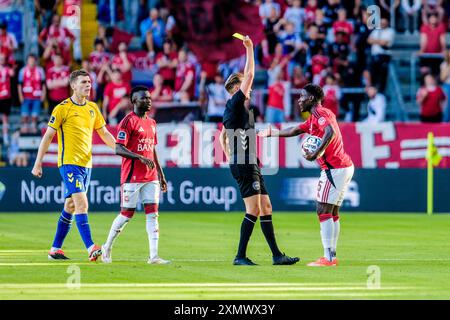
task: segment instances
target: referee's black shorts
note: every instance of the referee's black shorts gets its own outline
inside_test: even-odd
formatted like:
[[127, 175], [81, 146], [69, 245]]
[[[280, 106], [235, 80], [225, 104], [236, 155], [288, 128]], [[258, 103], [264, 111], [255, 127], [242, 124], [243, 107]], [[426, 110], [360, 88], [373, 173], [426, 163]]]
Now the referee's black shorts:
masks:
[[230, 164], [230, 168], [232, 175], [237, 182], [242, 198], [245, 198], [259, 194], [266, 195], [268, 194], [263, 177], [261, 174], [260, 169], [256, 164]]

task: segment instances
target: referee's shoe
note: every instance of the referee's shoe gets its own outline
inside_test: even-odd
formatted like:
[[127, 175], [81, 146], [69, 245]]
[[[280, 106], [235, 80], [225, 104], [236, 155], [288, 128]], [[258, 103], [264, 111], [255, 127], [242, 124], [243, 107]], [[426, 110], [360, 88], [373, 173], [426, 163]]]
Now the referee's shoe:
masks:
[[300, 258], [296, 257], [289, 257], [284, 254], [280, 256], [274, 256], [273, 259], [273, 265], [292, 265], [300, 261]]
[[252, 262], [249, 258], [245, 257], [246, 258], [240, 258], [236, 257], [233, 262], [233, 265], [244, 265], [253, 266], [257, 265], [256, 263]]

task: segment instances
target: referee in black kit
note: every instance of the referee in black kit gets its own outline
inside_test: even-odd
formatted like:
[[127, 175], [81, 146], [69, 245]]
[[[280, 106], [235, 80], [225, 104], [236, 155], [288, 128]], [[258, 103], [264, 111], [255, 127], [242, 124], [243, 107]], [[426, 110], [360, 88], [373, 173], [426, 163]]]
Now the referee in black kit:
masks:
[[247, 245], [258, 217], [260, 215], [261, 229], [272, 252], [274, 265], [290, 265], [300, 261], [299, 257], [291, 258], [280, 251], [276, 242], [272, 220], [272, 206], [258, 164], [256, 148], [256, 136], [253, 111], [249, 111], [245, 105], [245, 100], [249, 99], [254, 76], [254, 58], [253, 43], [247, 35], [243, 40], [243, 44], [246, 49], [246, 62], [244, 73], [235, 73], [229, 76], [225, 83], [225, 87], [232, 97], [227, 102], [223, 117], [223, 126], [220, 138], [221, 145], [227, 156], [230, 166], [231, 174], [237, 182], [246, 208], [246, 213], [242, 223], [238, 251], [233, 263], [235, 265], [256, 265], [246, 255]]

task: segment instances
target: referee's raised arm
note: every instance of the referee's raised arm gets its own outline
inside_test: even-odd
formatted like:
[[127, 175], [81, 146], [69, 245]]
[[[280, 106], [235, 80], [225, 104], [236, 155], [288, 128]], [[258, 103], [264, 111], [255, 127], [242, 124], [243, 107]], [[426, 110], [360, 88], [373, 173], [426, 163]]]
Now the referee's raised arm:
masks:
[[255, 70], [254, 55], [253, 44], [251, 40], [248, 36], [246, 36], [243, 41], [243, 45], [245, 46], [246, 50], [246, 62], [244, 70], [244, 78], [240, 86], [240, 89], [248, 99], [249, 95], [250, 96], [251, 89], [253, 82]]

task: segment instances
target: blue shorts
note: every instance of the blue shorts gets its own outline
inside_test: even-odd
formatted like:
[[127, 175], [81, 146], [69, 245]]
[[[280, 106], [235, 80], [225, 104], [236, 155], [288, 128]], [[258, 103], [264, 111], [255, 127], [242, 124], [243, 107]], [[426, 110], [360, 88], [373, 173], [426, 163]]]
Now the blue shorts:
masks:
[[37, 117], [40, 115], [41, 109], [41, 100], [37, 99], [24, 99], [24, 100], [21, 106], [21, 116], [28, 116]]
[[91, 168], [87, 168], [79, 166], [73, 165], [62, 165], [59, 169], [61, 175], [65, 185], [65, 198], [69, 198], [73, 193], [87, 192], [89, 186], [91, 175]]
[[268, 106], [266, 110], [265, 117], [265, 121], [269, 123], [281, 123], [285, 122], [284, 111], [279, 109]]

